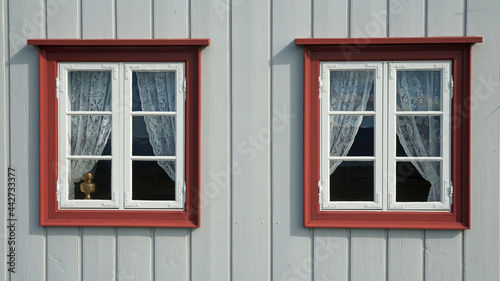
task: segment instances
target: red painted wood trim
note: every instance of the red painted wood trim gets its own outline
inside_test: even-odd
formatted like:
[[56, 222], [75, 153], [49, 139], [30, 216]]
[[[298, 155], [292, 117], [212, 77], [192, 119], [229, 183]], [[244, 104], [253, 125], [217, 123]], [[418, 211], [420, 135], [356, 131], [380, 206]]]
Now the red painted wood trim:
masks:
[[[470, 229], [470, 95], [471, 91], [470, 86], [471, 73], [470, 62], [471, 44], [477, 42], [482, 42], [480, 37], [468, 38], [472, 42], [457, 41], [451, 38], [445, 37], [444, 39], [454, 41], [446, 43], [442, 40], [437, 40], [431, 44], [412, 44], [392, 45], [388, 44], [390, 38], [381, 38], [378, 45], [350, 46], [324, 46], [312, 44], [305, 46], [304, 55], [304, 227], [341, 228], [386, 228], [409, 229]], [[451, 211], [447, 212], [345, 211], [321, 211], [318, 199], [318, 182], [320, 178], [320, 129], [319, 114], [320, 110], [318, 77], [321, 61], [408, 61], [411, 60], [452, 60], [452, 69], [454, 77], [454, 97], [452, 105], [452, 168], [451, 175], [454, 186], [454, 196]], [[401, 38], [397, 38], [398, 43], [402, 42]], [[298, 39], [300, 43], [306, 43]]]
[[27, 45], [48, 46], [206, 46], [210, 45], [210, 39], [205, 39], [200, 39], [27, 39]]
[[[96, 47], [87, 47], [41, 46], [39, 50], [40, 135], [40, 226], [98, 226], [121, 227], [173, 227], [194, 228], [200, 226], [200, 117], [200, 102], [201, 90], [199, 82], [201, 75], [201, 46], [170, 46], [158, 48], [138, 46], [133, 51], [129, 49], [124, 51], [120, 46]], [[186, 89], [187, 93], [186, 106], [186, 143], [185, 164], [187, 189], [185, 210], [93, 210], [85, 209], [79, 210], [59, 209], [56, 194], [58, 163], [57, 151], [58, 145], [58, 110], [56, 94], [57, 63], [70, 61], [145, 62], [151, 61], [166, 62], [185, 62], [187, 82]]]
[[409, 37], [387, 38], [298, 38], [294, 41], [298, 45], [363, 45], [386, 44], [441, 44], [464, 43], [470, 44], [482, 42], [482, 37], [470, 36], [465, 36], [461, 37]]

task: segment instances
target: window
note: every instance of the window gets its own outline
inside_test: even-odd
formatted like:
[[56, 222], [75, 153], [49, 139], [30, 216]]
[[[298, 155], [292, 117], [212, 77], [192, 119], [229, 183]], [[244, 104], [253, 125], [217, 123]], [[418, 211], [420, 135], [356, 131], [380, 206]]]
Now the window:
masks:
[[[183, 209], [184, 201], [184, 111], [184, 63], [59, 63], [58, 85], [59, 111], [59, 163], [65, 163], [59, 171], [59, 203], [61, 208], [116, 208], [120, 209], [139, 208]], [[91, 173], [95, 190], [86, 197], [80, 189], [85, 173]]]
[[209, 43], [207, 39], [171, 40], [49, 40], [28, 40], [31, 45], [38, 45], [40, 52], [40, 199], [41, 225], [98, 226], [198, 227], [199, 223], [199, 77], [201, 47]]
[[470, 87], [469, 60], [471, 43], [480, 42], [480, 38], [474, 37], [458, 38], [417, 38], [341, 39], [297, 39], [296, 43], [305, 46], [304, 141], [304, 157], [305, 227], [396, 228], [424, 228], [461, 229], [469, 227], [469, 107]]

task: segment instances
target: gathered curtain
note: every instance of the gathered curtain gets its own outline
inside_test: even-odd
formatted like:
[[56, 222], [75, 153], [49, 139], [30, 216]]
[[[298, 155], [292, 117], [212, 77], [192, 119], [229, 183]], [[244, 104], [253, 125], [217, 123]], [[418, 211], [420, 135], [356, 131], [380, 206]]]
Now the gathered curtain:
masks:
[[[137, 82], [142, 109], [144, 111], [176, 111], [176, 84], [174, 72], [136, 72], [137, 78]], [[168, 116], [144, 116], [145, 121], [150, 143], [153, 149], [155, 156], [176, 156], [176, 119]], [[158, 165], [166, 172], [171, 179], [175, 181], [176, 177], [176, 172], [175, 161], [157, 161]]]
[[[71, 71], [69, 74], [70, 87], [69, 94], [71, 111], [111, 111], [111, 85], [110, 87], [111, 73], [108, 71]], [[98, 156], [102, 155], [103, 151], [111, 132], [111, 116], [107, 115], [71, 115], [71, 133], [70, 137], [71, 155], [89, 155]], [[80, 181], [84, 173], [95, 170], [95, 165], [98, 160], [79, 159], [71, 161], [71, 170], [70, 179], [71, 183], [76, 183]], [[69, 188], [69, 198], [74, 198], [74, 188]]]
[[[374, 77], [374, 71], [361, 70], [359, 71], [332, 71], [330, 81], [330, 111], [365, 111], [373, 85]], [[334, 115], [330, 117], [330, 156], [346, 156], [350, 150], [363, 119], [363, 115]], [[341, 160], [330, 161], [330, 173], [331, 175], [342, 162]]]
[[[436, 71], [398, 71], [397, 80], [397, 98], [398, 110], [403, 111], [424, 111], [439, 110], [440, 98], [440, 72]], [[402, 145], [407, 155], [411, 157], [421, 157], [440, 156], [441, 131], [440, 116], [398, 116], [396, 123], [397, 134]], [[427, 201], [440, 201], [440, 165], [438, 161], [411, 161], [422, 177], [429, 182], [431, 185]]]

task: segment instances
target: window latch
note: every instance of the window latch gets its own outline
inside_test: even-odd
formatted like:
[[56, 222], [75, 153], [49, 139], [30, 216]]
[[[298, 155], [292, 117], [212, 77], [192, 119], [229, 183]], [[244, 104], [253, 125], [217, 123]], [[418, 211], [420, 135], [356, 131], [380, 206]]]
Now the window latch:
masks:
[[454, 95], [454, 82], [453, 75], [451, 75], [450, 83], [449, 87], [450, 85], [450, 98], [453, 99]]
[[322, 81], [321, 76], [318, 77], [319, 85], [319, 99], [321, 99], [323, 92], [325, 92], [326, 91], [323, 80]]
[[324, 184], [322, 180], [319, 180], [318, 183], [318, 204], [321, 204], [322, 197], [322, 193], [323, 187]]

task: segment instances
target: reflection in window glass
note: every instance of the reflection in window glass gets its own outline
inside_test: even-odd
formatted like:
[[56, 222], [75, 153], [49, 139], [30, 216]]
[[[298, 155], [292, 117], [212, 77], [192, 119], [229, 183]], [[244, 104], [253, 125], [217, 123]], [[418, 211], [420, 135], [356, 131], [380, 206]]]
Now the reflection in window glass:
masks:
[[[330, 201], [374, 201], [374, 165], [373, 161], [342, 161], [330, 176]], [[340, 161], [331, 161], [335, 163]]]
[[132, 200], [175, 200], [175, 161], [132, 161]]

